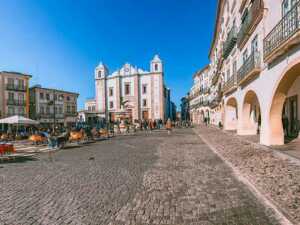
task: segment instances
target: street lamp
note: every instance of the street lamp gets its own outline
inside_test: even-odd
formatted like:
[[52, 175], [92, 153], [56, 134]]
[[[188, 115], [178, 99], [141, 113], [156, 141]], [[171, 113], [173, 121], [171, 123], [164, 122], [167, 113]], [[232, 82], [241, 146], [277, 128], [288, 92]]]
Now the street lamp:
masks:
[[55, 105], [56, 107], [55, 102], [55, 90], [53, 90], [53, 100], [49, 100], [48, 103], [49, 106], [53, 106], [53, 132], [55, 131], [56, 121], [56, 109]]

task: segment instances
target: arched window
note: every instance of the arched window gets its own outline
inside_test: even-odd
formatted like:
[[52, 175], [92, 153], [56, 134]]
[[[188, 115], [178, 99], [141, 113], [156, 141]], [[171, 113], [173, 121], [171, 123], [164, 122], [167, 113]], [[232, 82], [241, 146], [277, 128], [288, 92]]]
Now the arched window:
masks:
[[101, 72], [103, 71], [98, 71], [98, 76], [99, 78], [103, 75], [102, 74]]
[[155, 71], [158, 71], [158, 64], [155, 64]]

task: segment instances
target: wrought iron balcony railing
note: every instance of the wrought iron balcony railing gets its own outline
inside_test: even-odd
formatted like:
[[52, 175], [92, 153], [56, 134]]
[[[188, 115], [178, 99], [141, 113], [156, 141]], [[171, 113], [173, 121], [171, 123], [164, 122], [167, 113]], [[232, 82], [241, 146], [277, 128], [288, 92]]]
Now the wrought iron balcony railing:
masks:
[[225, 59], [229, 56], [235, 45], [237, 41], [237, 30], [236, 26], [233, 26], [229, 32], [227, 36], [227, 38], [223, 46], [223, 56]]
[[28, 115], [24, 112], [8, 112], [6, 115], [6, 117], [16, 116], [16, 115], [25, 117]]
[[256, 52], [252, 52], [250, 56], [246, 59], [244, 63], [240, 68], [237, 73], [237, 78], [238, 84], [240, 84], [245, 81], [252, 77], [253, 75], [257, 75], [261, 70], [261, 61], [259, 52], [255, 51]]
[[271, 55], [282, 47], [286, 43], [299, 31], [300, 31], [300, 1], [298, 1], [292, 8], [279, 22], [264, 39], [264, 59], [267, 60]]
[[27, 89], [28, 88], [24, 85], [19, 85], [7, 83], [6, 85], [6, 89], [8, 90], [15, 91], [20, 91], [25, 92]]
[[7, 104], [7, 105], [22, 106], [26, 106], [26, 101], [25, 100], [13, 99], [8, 99], [6, 100]]
[[229, 78], [228, 79], [224, 84], [223, 89], [225, 94], [231, 91], [237, 87], [237, 75], [235, 74], [233, 75]]
[[54, 116], [54, 113], [47, 113], [43, 112], [45, 113], [40, 113], [36, 114], [36, 117], [39, 119], [43, 118], [48, 119], [53, 119], [55, 117], [56, 119], [60, 119], [64, 118], [64, 114], [58, 113], [57, 112]]
[[202, 103], [203, 106], [208, 106], [209, 105], [209, 101], [208, 100], [204, 100]]
[[246, 9], [244, 18], [238, 33], [237, 36], [237, 43], [240, 49], [241, 48], [242, 48], [247, 41], [259, 22], [260, 22], [263, 17], [264, 8], [264, 4], [263, 0], [254, 0], [251, 5], [249, 9]]

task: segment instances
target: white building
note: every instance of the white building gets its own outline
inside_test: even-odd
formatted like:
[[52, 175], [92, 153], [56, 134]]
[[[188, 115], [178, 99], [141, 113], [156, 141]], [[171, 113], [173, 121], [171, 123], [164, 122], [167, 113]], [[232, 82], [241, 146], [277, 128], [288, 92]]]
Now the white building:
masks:
[[114, 120], [120, 117], [124, 116], [132, 120], [149, 119], [165, 119], [165, 91], [164, 80], [163, 63], [157, 54], [150, 63], [150, 72], [138, 68], [127, 63], [120, 69], [110, 74], [106, 65], [100, 63], [95, 70], [95, 104], [97, 115]]
[[238, 135], [259, 135], [261, 144], [268, 145], [283, 145], [286, 137], [298, 137], [300, 125], [300, 105], [299, 101], [300, 89], [300, 17], [300, 2], [291, 0], [219, 0], [218, 5], [214, 36], [209, 54], [210, 64], [210, 121], [216, 125], [220, 122], [224, 125], [224, 130], [235, 130]]

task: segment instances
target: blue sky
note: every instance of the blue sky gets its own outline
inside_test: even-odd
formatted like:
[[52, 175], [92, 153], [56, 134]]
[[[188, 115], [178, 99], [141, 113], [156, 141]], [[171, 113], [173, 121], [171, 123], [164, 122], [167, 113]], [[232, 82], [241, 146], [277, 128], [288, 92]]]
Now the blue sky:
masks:
[[165, 83], [171, 88], [172, 99], [179, 106], [180, 98], [185, 95], [191, 86], [193, 73], [208, 63], [208, 54], [213, 33], [216, 7], [216, 0], [203, 1], [198, 0], [64, 0], [1, 0], [0, 70], [15, 71], [32, 74], [31, 85], [40, 84], [45, 87], [63, 89], [80, 93], [79, 102], [79, 108], [83, 107], [84, 100], [94, 96], [94, 69], [101, 60], [109, 67], [110, 73], [119, 68], [126, 62], [136, 65], [144, 70], [149, 70], [149, 62], [155, 54], [159, 54], [164, 63], [165, 69]]

